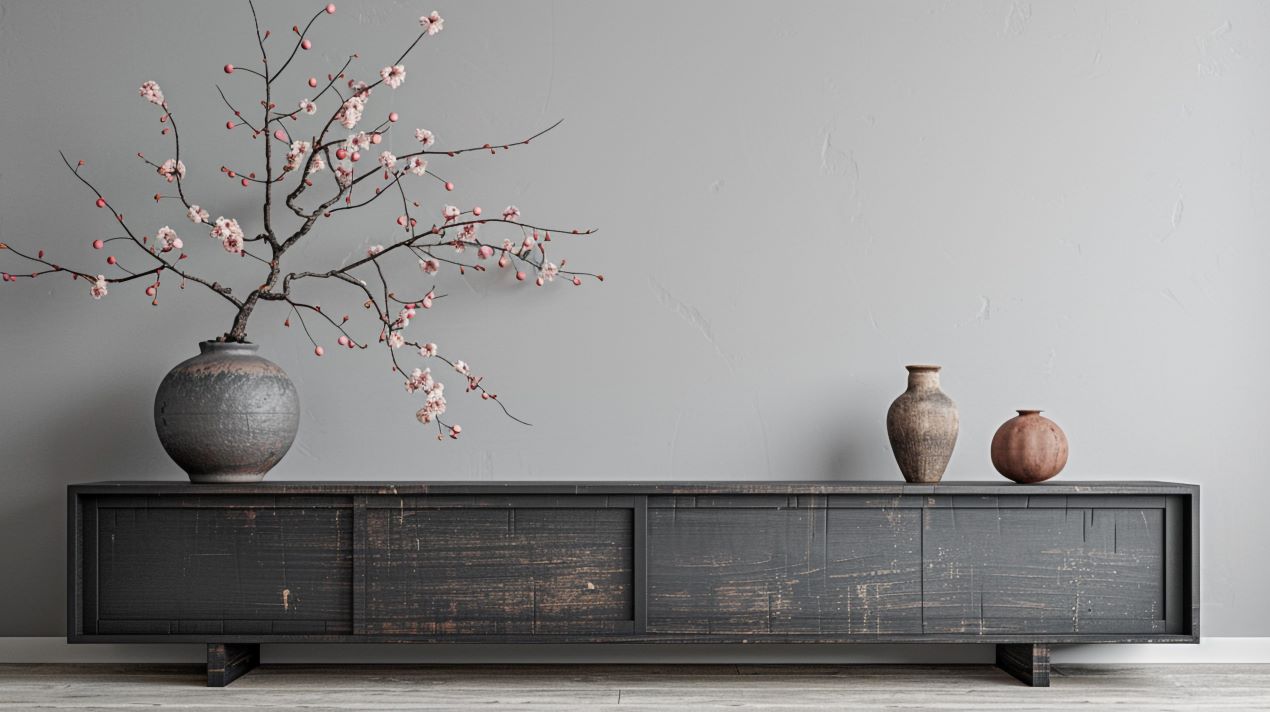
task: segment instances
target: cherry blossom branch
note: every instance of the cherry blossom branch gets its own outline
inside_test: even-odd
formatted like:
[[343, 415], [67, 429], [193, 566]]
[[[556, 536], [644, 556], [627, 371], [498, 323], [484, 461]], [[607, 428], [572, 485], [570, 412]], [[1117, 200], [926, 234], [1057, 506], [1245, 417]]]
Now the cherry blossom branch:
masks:
[[143, 242], [139, 240], [125, 222], [122, 214], [115, 209], [98, 189], [79, 172], [77, 168], [72, 166], [64, 154], [59, 151], [59, 155], [67, 167], [79, 181], [91, 190], [98, 198], [97, 203], [99, 207], [108, 208], [116, 218], [130, 240], [164, 267], [179, 275], [184, 279], [203, 285], [231, 303], [241, 308], [243, 302], [232, 296], [230, 289], [190, 274], [177, 268], [174, 263], [168, 262], [146, 248]]
[[[276, 81], [289, 65], [303, 45], [305, 41], [305, 36], [316, 20], [323, 14], [333, 14], [334, 10], [334, 5], [332, 4], [318, 11], [309, 21], [302, 32], [300, 32], [291, 53], [280, 68], [267, 81], [271, 82]], [[263, 53], [263, 43], [261, 47]]]
[[400, 158], [408, 158], [417, 155], [445, 155], [451, 157], [474, 151], [488, 151], [493, 155], [497, 147], [507, 151], [512, 147], [517, 146], [528, 145], [531, 141], [544, 135], [561, 125], [565, 119], [562, 118], [546, 128], [531, 136], [516, 142], [492, 145], [488, 143], [481, 146], [450, 150], [438, 150], [434, 151], [424, 150], [411, 154], [406, 154]]
[[[60, 272], [88, 281], [93, 298], [105, 297], [108, 285], [153, 278], [145, 293], [157, 304], [161, 273], [168, 269], [186, 281], [204, 285], [237, 309], [231, 326], [219, 341], [246, 342], [248, 324], [259, 303], [281, 302], [288, 311], [287, 327], [293, 314], [320, 357], [325, 350], [305, 318], [315, 314], [338, 334], [337, 345], [366, 350], [373, 342], [355, 337], [347, 314], [340, 320], [301, 298], [293, 288], [314, 279], [336, 280], [355, 288], [373, 321], [393, 367], [410, 393], [423, 392], [426, 401], [415, 415], [423, 424], [436, 424], [439, 437], [457, 438], [462, 428], [443, 419], [447, 407], [442, 384], [425, 368], [406, 369], [407, 346], [424, 359], [434, 358], [464, 377], [467, 391], [496, 402], [506, 416], [528, 426], [506, 408], [465, 362], [440, 353], [435, 344], [405, 339], [405, 328], [439, 299], [435, 282], [419, 298], [402, 298], [392, 287], [383, 261], [408, 254], [426, 275], [436, 275], [444, 266], [484, 272], [495, 262], [500, 269], [515, 265], [515, 279], [525, 281], [532, 270], [539, 286], [563, 274], [580, 286], [582, 276], [603, 281], [603, 275], [568, 270], [547, 260], [547, 244], [556, 235], [591, 235], [596, 230], [556, 230], [521, 221], [519, 209], [509, 206], [499, 217], [483, 217], [479, 206], [464, 210], [448, 205], [441, 211], [442, 221], [424, 229], [416, 215], [421, 203], [407, 195], [408, 174], [439, 181], [448, 193], [456, 187], [428, 166], [426, 156], [455, 157], [475, 151], [497, 152], [525, 145], [562, 125], [562, 119], [520, 141], [435, 151], [432, 132], [416, 128], [419, 149], [396, 157], [386, 150], [362, 164], [400, 121], [396, 112], [357, 131], [373, 91], [397, 90], [405, 81], [406, 69], [402, 63], [423, 39], [441, 32], [444, 20], [435, 12], [420, 18], [421, 32], [373, 82], [348, 80], [348, 96], [338, 85], [358, 55], [351, 53], [337, 72], [327, 75], [325, 86], [312, 76], [307, 83], [314, 94], [289, 111], [277, 111], [274, 86], [301, 50], [313, 48], [309, 34], [320, 16], [336, 12], [333, 4], [325, 5], [302, 28], [293, 26], [297, 42], [274, 72], [265, 43], [272, 33], [262, 30], [254, 0], [248, 0], [263, 71], [225, 64], [226, 74], [243, 71], [263, 79], [262, 123], [248, 121], [219, 85], [215, 89], [233, 117], [226, 124], [228, 130], [244, 125], [255, 139], [264, 134], [264, 174], [221, 166], [220, 171], [246, 188], [263, 187], [262, 228], [249, 238], [235, 218], [216, 217], [191, 201], [183, 188], [186, 174], [177, 119], [155, 81], [145, 82], [138, 93], [161, 110], [162, 134], [172, 134], [174, 157], [157, 164], [138, 152], [139, 158], [175, 186], [175, 194], [155, 193], [154, 200], [177, 199], [194, 225], [205, 226], [226, 251], [261, 263], [269, 270], [255, 288], [239, 299], [229, 288], [181, 269], [184, 252], [170, 260], [163, 255], [184, 245], [169, 225], [158, 230], [152, 244], [148, 236], [138, 236], [98, 189], [62, 154], [62, 161], [97, 197], [97, 206], [110, 209], [125, 234], [92, 242], [97, 250], [118, 239], [132, 243], [158, 264], [145, 270], [131, 269], [110, 254], [106, 262], [123, 274], [109, 277], [67, 268], [46, 258], [42, 249], [33, 255], [0, 242], [0, 249], [38, 267], [33, 273], [3, 274], [5, 283]], [[327, 270], [284, 271], [286, 252], [310, 234], [321, 218], [367, 206], [394, 188], [401, 203], [397, 237], [387, 246], [372, 245], [366, 256]], [[317, 112], [316, 102], [332, 93], [341, 102], [317, 131], [302, 131], [286, 123]], [[329, 171], [334, 184], [332, 194], [308, 208], [300, 201], [322, 171]], [[275, 183], [299, 225], [279, 225], [272, 210]], [[493, 229], [502, 224], [519, 230], [519, 238], [496, 244], [478, 236], [479, 228]], [[275, 171], [274, 140], [285, 146], [285, 165]], [[265, 258], [247, 249], [251, 241], [267, 244], [269, 255]], [[446, 248], [461, 254], [475, 249], [476, 259], [444, 256]], [[334, 138], [338, 125], [354, 132], [345, 139]], [[288, 190], [282, 186], [292, 172], [297, 173], [296, 185]], [[418, 294], [421, 288], [412, 286], [402, 294]], [[374, 269], [373, 277], [357, 270]]]

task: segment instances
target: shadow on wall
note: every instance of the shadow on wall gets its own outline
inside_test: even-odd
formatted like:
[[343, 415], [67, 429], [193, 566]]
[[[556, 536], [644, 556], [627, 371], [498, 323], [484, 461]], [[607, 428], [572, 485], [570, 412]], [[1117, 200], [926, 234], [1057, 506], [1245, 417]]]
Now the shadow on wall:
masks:
[[11, 468], [4, 503], [0, 508], [0, 540], [14, 542], [43, 542], [43, 546], [20, 545], [6, 550], [6, 570], [23, 573], [0, 578], [0, 604], [24, 612], [20, 629], [5, 631], [9, 635], [39, 635], [63, 628], [65, 615], [65, 560], [51, 552], [64, 552], [66, 519], [66, 484], [107, 479], [170, 479], [182, 475], [163, 452], [152, 427], [151, 398], [138, 398], [137, 393], [152, 393], [157, 384], [150, 377], [111, 381], [98, 390], [77, 394], [74, 401], [52, 411], [57, 417], [39, 422], [11, 415], [6, 423], [18, 447], [4, 455]]
[[[828, 412], [827, 417], [837, 434], [809, 433], [807, 446], [822, 449], [820, 470], [807, 473], [806, 478], [834, 481], [890, 481], [903, 482], [903, 477], [885, 440], [885, 425], [879, 425], [879, 414], [861, 405], [843, 406]], [[881, 452], [873, 434], [880, 429], [883, 439]]]

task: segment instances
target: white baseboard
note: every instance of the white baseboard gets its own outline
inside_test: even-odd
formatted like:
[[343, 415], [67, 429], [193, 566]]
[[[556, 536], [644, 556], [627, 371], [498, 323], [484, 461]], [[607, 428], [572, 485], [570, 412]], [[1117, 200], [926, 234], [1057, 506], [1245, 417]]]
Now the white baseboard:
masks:
[[[981, 644], [936, 644], [782, 645], [778, 644], [728, 645], [505, 645], [447, 644], [425, 645], [355, 644], [267, 644], [262, 647], [263, 663], [694, 663], [906, 663], [917, 664], [990, 663], [994, 658], [994, 646]], [[1056, 646], [1052, 658], [1057, 663], [1133, 664], [1160, 663], [1270, 663], [1270, 638], [1230, 637], [1205, 639], [1199, 644], [1097, 644]], [[194, 644], [69, 644], [61, 637], [0, 637], [0, 663], [205, 663], [205, 646]]]

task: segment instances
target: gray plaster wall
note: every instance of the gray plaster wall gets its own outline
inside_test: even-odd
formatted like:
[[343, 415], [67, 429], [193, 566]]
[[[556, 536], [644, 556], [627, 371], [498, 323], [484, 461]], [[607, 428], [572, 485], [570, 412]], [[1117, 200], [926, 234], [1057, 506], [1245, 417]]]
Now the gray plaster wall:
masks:
[[[509, 154], [433, 161], [459, 188], [447, 197], [433, 181], [414, 184], [429, 215], [449, 201], [494, 211], [515, 202], [532, 221], [601, 228], [594, 238], [552, 241], [554, 254], [607, 275], [607, 283], [534, 289], [501, 275], [443, 275], [438, 288], [448, 296], [410, 328], [469, 362], [532, 429], [513, 423], [451, 381], [451, 416], [465, 427], [461, 440], [439, 442], [412, 418], [418, 405], [391, 376], [383, 353], [335, 351], [332, 332], [315, 328], [329, 348], [322, 359], [278, 307], [262, 307], [248, 334], [297, 381], [304, 410], [299, 439], [272, 479], [899, 479], [883, 426], [887, 405], [903, 388], [906, 362], [943, 363], [945, 389], [960, 405], [963, 431], [946, 479], [994, 479], [987, 443], [1014, 408], [1045, 407], [1072, 441], [1066, 479], [1166, 478], [1204, 485], [1203, 632], [1216, 636], [1270, 636], [1264, 542], [1270, 536], [1265, 459], [1267, 334], [1270, 131], [1270, 5], [1257, 2], [458, 2], [438, 0], [447, 28], [410, 58], [404, 87], [376, 91], [368, 115], [403, 114], [386, 147], [403, 154], [417, 125], [435, 130], [444, 146], [509, 142], [565, 117], [561, 129]], [[171, 155], [155, 110], [136, 96], [141, 81], [158, 80], [180, 120], [194, 201], [259, 229], [257, 198], [219, 175], [219, 165], [261, 167], [244, 131], [229, 132], [214, 83], [247, 108], [258, 82], [222, 65], [256, 66], [246, 2], [0, 1], [0, 239], [94, 271], [105, 267], [89, 242], [117, 231], [57, 158], [65, 150], [146, 235], [172, 224], [187, 242], [189, 268], [245, 290], [259, 282], [259, 265], [229, 257], [174, 206], [148, 197], [168, 187], [133, 154]], [[84, 480], [181, 478], [153, 435], [152, 395], [166, 370], [228, 327], [231, 313], [208, 293], [166, 279], [157, 309], [136, 284], [94, 303], [83, 283], [50, 278], [0, 285], [0, 636], [54, 636], [64, 633], [64, 485]], [[366, 76], [393, 59], [433, 4], [342, 1], [279, 85], [279, 104], [294, 104], [308, 75], [324, 76], [350, 51], [362, 53], [353, 76]], [[337, 264], [392, 238], [397, 210], [389, 202], [327, 221], [295, 255], [297, 268]], [[259, 2], [276, 53], [319, 2]], [[323, 289], [304, 293], [374, 336], [354, 294]], [[427, 287], [413, 263], [393, 268], [404, 285]], [[0, 270], [24, 270], [0, 251]]]

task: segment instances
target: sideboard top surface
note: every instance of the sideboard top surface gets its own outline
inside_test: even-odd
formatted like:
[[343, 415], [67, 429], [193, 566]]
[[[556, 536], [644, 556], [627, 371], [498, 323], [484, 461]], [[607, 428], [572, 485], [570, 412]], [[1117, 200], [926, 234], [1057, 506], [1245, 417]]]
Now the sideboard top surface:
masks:
[[171, 480], [149, 481], [106, 481], [68, 485], [70, 494], [191, 494], [328, 495], [557, 494], [699, 495], [714, 494], [757, 494], [822, 495], [839, 494], [906, 495], [962, 494], [975, 495], [1174, 494], [1198, 494], [1200, 487], [1193, 484], [1156, 481], [1063, 481], [1024, 485], [1000, 481], [958, 481], [933, 484], [912, 484], [900, 481], [845, 481], [823, 480], [799, 481], [748, 480], [726, 481], [417, 481], [275, 481], [241, 484], [200, 484]]

